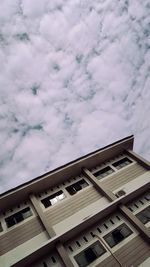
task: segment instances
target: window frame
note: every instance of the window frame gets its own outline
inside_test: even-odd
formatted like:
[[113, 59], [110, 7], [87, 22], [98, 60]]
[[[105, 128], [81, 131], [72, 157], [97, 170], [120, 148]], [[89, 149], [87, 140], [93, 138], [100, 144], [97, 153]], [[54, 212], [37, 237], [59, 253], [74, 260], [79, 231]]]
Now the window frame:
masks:
[[0, 234], [4, 231], [3, 226], [1, 220], [0, 223]]
[[[43, 207], [46, 209], [54, 206], [60, 203], [61, 203], [61, 201], [66, 199], [66, 195], [62, 189], [59, 190], [53, 193], [48, 196], [47, 196], [44, 198], [40, 199], [42, 206]], [[48, 199], [50, 204], [51, 202], [51, 197], [53, 200], [55, 198], [58, 200], [56, 202], [56, 203], [48, 205], [49, 206], [45, 206], [43, 202], [47, 200], [48, 202]], [[58, 199], [57, 198], [59, 195], [58, 194], [59, 192], [63, 192], [60, 194], [61, 196], [62, 194], [65, 196], [61, 199]], [[52, 196], [56, 196], [54, 197], [53, 198], [52, 197]]]
[[[24, 207], [24, 208], [17, 211], [7, 216], [6, 215], [4, 219], [6, 226], [7, 230], [12, 229], [12, 227], [13, 227], [17, 226], [25, 221], [29, 218], [30, 218], [34, 215], [33, 211], [30, 206], [26, 206], [28, 207]], [[26, 213], [29, 212], [31, 213], [31, 215], [26, 217], [23, 216], [24, 212], [25, 213], [24, 211], [26, 210], [28, 209], [28, 211], [26, 211]], [[11, 222], [9, 227], [9, 218], [10, 220], [13, 219], [14, 221], [14, 222], [11, 226]], [[17, 216], [18, 216], [18, 215], [22, 217], [19, 218], [21, 218], [20, 222]]]
[[[144, 212], [147, 210], [150, 212], [150, 206], [145, 207], [143, 210], [142, 210], [135, 214], [135, 215], [140, 221], [142, 223], [145, 225], [147, 225], [150, 221], [150, 219], [148, 219], [145, 223], [141, 220], [140, 220], [139, 216]], [[143, 215], [142, 214], [142, 216], [143, 216]]]
[[[69, 196], [73, 196], [77, 194], [79, 192], [90, 186], [86, 179], [84, 178], [81, 179], [71, 184], [66, 187], [65, 188], [65, 189], [69, 195]], [[71, 194], [68, 190], [69, 189], [72, 187], [76, 187], [74, 186], [78, 184], [83, 181], [84, 181], [86, 185], [86, 186], [78, 190], [74, 191], [74, 193]], [[74, 190], [74, 188], [72, 189]]]
[[[121, 158], [115, 161], [114, 161], [111, 163], [112, 167], [113, 167], [118, 171], [132, 164], [133, 163], [135, 162], [130, 158], [128, 156], [124, 155], [125, 156]], [[122, 162], [124, 160], [127, 159], [129, 162], [130, 163], [126, 165], [121, 167], [117, 168], [117, 163]], [[120, 166], [122, 163], [119, 165]]]
[[[94, 171], [93, 174], [98, 180], [100, 180], [106, 178], [111, 175], [115, 173], [116, 171], [111, 167], [113, 166], [107, 165], [102, 168]], [[112, 172], [105, 175], [106, 176], [101, 176], [103, 174], [103, 173], [101, 175], [99, 176], [98, 174], [96, 177], [96, 173], [98, 173], [102, 171], [103, 172], [103, 171], [104, 170], [109, 168]], [[107, 171], [106, 172], [107, 174]]]
[[[103, 237], [104, 240], [111, 249], [118, 245], [119, 244], [123, 243], [121, 242], [125, 240], [134, 233], [132, 229], [125, 223], [123, 223], [121, 224], [117, 227], [113, 229], [113, 230], [109, 232], [105, 235]], [[126, 227], [126, 228], [129, 232], [130, 233], [126, 235], [122, 240], [116, 241], [115, 241], [113, 235], [112, 237], [112, 233], [113, 233], [118, 230], [120, 230], [121, 233], [120, 227], [121, 229], [122, 227]], [[114, 239], [109, 241], [111, 242], [117, 242], [113, 245], [109, 245], [111, 244], [106, 240], [107, 236], [108, 238], [109, 236], [113, 238]], [[122, 232], [121, 235], [123, 235]]]
[[[83, 267], [92, 266], [91, 263], [92, 265], [94, 261], [95, 263], [97, 259], [101, 259], [99, 258], [104, 255], [106, 252], [107, 254], [107, 251], [103, 244], [100, 244], [102, 243], [98, 240], [96, 240], [96, 241], [90, 244], [87, 244], [89, 245], [85, 248], [84, 248], [79, 252], [73, 256], [73, 258], [76, 263], [79, 267]], [[77, 256], [79, 258], [81, 256], [83, 256], [84, 258], [84, 253], [90, 249], [91, 247], [91, 249], [94, 248], [95, 245], [99, 245], [99, 248], [102, 249], [102, 254], [101, 252], [98, 256], [98, 253], [95, 259], [94, 259], [86, 265], [83, 265], [83, 262], [82, 264], [78, 262], [80, 261], [77, 260]], [[87, 261], [87, 258], [85, 257], [85, 261]], [[92, 253], [97, 253], [96, 251]]]

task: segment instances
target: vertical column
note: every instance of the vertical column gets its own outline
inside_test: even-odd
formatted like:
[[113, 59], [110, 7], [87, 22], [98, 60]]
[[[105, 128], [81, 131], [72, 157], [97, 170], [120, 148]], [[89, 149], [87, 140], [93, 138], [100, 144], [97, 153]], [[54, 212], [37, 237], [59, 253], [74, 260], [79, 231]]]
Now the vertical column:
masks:
[[149, 243], [150, 243], [150, 229], [146, 228], [144, 224], [142, 223], [141, 222], [126, 206], [122, 205], [121, 205], [118, 207], [120, 211], [135, 228], [136, 228], [143, 238], [144, 239]]
[[96, 178], [88, 169], [84, 168], [83, 171], [83, 172], [86, 176], [91, 182], [97, 190], [98, 191], [105, 196], [108, 200], [112, 202], [113, 201], [118, 198], [111, 192], [111, 191], [106, 188], [105, 187], [105, 186], [101, 184], [101, 182], [96, 179]]
[[148, 170], [150, 170], [150, 162], [149, 162], [134, 152], [135, 151], [130, 150], [126, 150], [126, 152], [130, 157], [131, 155], [131, 158], [135, 159], [138, 163]]
[[62, 245], [64, 244], [58, 243], [56, 246], [57, 251], [59, 255], [61, 258], [61, 259], [63, 262], [65, 266], [66, 267], [74, 267], [74, 266], [70, 258], [69, 257], [69, 256], [64, 246]]
[[55, 232], [50, 224], [47, 220], [44, 213], [43, 212], [40, 206], [38, 201], [34, 195], [30, 195], [30, 200], [34, 207], [41, 221], [50, 237], [50, 238], [55, 236], [56, 235]]

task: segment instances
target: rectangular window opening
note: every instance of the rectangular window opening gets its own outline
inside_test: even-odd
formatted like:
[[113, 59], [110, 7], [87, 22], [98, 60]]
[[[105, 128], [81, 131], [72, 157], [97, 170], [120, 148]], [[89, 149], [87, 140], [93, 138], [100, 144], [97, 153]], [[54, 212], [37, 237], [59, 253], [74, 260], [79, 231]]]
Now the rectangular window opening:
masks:
[[80, 241], [76, 241], [77, 246], [80, 247], [81, 247], [80, 243], [78, 242]]
[[94, 175], [97, 179], [101, 179], [113, 173], [115, 171], [109, 166], [106, 167], [100, 170], [93, 173]]
[[103, 224], [106, 229], [108, 229], [108, 227], [105, 223]]
[[46, 262], [43, 262], [43, 266], [45, 267], [49, 267], [48, 266]]
[[133, 209], [130, 207], [127, 208], [132, 212], [133, 212]]
[[1, 222], [0, 223], [0, 232], [4, 231], [3, 230]]
[[104, 239], [111, 248], [118, 244], [118, 243], [122, 242], [122, 241], [133, 233], [131, 229], [125, 224], [122, 224], [122, 225], [118, 227], [109, 233], [105, 236], [104, 235]]
[[75, 256], [74, 258], [78, 264], [79, 267], [85, 267], [87, 266], [93, 262], [102, 255], [106, 252], [106, 249], [101, 245], [99, 241], [96, 241], [96, 242], [92, 244], [92, 245], [88, 247], [84, 250]]
[[111, 224], [114, 224], [113, 220], [111, 218], [110, 220]]
[[119, 160], [112, 164], [115, 168], [119, 170], [119, 169], [123, 168], [132, 163], [132, 162], [129, 158], [125, 157], [123, 159]]
[[65, 188], [68, 192], [70, 195], [74, 195], [75, 194], [79, 191], [88, 186], [90, 185], [83, 179]]
[[30, 208], [28, 207], [24, 209], [6, 218], [5, 219], [8, 229], [9, 228], [15, 225], [16, 224], [17, 224], [23, 221], [27, 218], [31, 216], [32, 216], [32, 212]]
[[98, 226], [97, 228], [98, 232], [101, 233], [102, 233], [102, 232]]
[[51, 195], [41, 200], [41, 201], [45, 208], [46, 208], [53, 205], [62, 200], [65, 198], [65, 195], [61, 189], [59, 192], [58, 190], [58, 192]]
[[54, 256], [51, 257], [53, 263], [56, 263], [56, 260]]
[[121, 220], [119, 216], [117, 214], [116, 217], [119, 221]]
[[83, 239], [86, 241], [84, 242], [88, 242], [87, 238], [84, 236]]
[[72, 252], [73, 252], [73, 248], [70, 246], [68, 246], [69, 250]]
[[30, 208], [25, 208], [22, 212], [23, 219], [25, 219], [31, 216], [32, 216], [32, 212]]
[[90, 232], [91, 235], [94, 239], [95, 236], [93, 232]]
[[147, 207], [147, 208], [143, 210], [137, 214], [136, 215], [137, 218], [144, 224], [148, 223], [150, 220], [150, 207]]

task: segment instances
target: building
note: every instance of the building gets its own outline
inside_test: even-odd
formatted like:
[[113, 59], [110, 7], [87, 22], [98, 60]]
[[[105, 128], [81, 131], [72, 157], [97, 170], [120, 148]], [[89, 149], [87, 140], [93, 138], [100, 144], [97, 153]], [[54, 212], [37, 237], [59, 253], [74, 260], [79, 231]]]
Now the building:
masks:
[[150, 250], [149, 246], [150, 238], [150, 163], [145, 160], [133, 152], [133, 146], [134, 136], [129, 136], [110, 145], [89, 154], [65, 165], [4, 193], [0, 197], [0, 206], [1, 210], [0, 221], [0, 267], [14, 266], [19, 267], [29, 266], [36, 267], [99, 267], [124, 266], [122, 267], [150, 266]]

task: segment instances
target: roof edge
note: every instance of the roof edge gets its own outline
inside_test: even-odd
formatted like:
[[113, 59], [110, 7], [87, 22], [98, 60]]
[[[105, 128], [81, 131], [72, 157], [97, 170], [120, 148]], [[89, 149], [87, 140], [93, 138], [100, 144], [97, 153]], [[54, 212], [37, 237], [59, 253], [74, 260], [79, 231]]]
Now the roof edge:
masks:
[[132, 148], [133, 150], [134, 135], [129, 135], [131, 136], [128, 136], [112, 143], [101, 148], [91, 152], [81, 157], [69, 162], [54, 169], [48, 172], [44, 173], [43, 174], [32, 179], [28, 181], [10, 189], [6, 191], [1, 194], [0, 193], [0, 198], [13, 192], [14, 191], [15, 191], [22, 188], [22, 187], [30, 185], [33, 182], [37, 181], [46, 176], [54, 173], [55, 172], [60, 170], [68, 166], [78, 162], [79, 161], [85, 159], [90, 156], [94, 155], [96, 153], [101, 152], [106, 149], [110, 148], [110, 147], [118, 144], [119, 146], [119, 143], [125, 142], [129, 140], [130, 142], [132, 139]]

